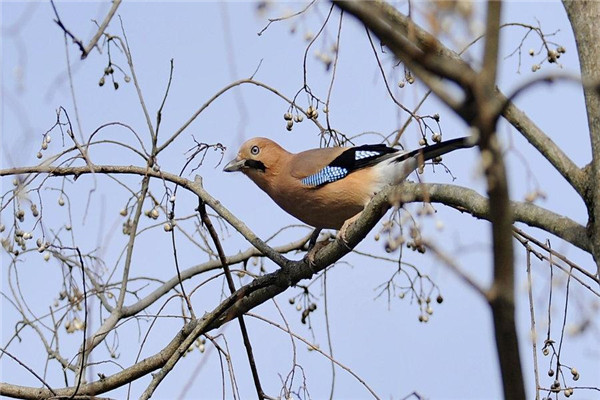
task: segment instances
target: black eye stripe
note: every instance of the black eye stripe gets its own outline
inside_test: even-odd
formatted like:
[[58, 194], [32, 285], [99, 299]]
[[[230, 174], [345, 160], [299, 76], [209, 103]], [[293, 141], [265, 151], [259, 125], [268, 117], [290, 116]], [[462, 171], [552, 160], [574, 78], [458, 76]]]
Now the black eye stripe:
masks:
[[245, 166], [252, 169], [259, 170], [265, 173], [266, 167], [261, 161], [253, 160], [246, 160], [245, 162]]

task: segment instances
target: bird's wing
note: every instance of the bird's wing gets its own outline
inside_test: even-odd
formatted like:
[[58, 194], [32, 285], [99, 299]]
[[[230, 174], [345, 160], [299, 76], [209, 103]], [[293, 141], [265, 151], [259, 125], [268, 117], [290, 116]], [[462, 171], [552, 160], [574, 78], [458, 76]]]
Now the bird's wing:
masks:
[[293, 162], [292, 175], [301, 180], [302, 184], [309, 187], [319, 187], [342, 179], [354, 171], [374, 165], [390, 157], [399, 151], [381, 144], [365, 145], [348, 148], [331, 148], [310, 150], [306, 152], [295, 154]]

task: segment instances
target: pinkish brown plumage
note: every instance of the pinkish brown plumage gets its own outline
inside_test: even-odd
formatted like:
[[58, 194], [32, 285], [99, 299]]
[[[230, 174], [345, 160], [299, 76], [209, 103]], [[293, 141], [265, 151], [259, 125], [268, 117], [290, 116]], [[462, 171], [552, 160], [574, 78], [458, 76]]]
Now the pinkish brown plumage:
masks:
[[317, 228], [341, 229], [345, 222], [360, 213], [373, 196], [387, 185], [400, 183], [422, 162], [459, 148], [471, 147], [474, 143], [468, 138], [456, 139], [426, 147], [410, 152], [406, 152], [380, 145], [368, 145], [353, 147], [338, 147], [314, 149], [294, 154], [287, 151], [273, 141], [265, 138], [252, 138], [242, 144], [235, 158], [224, 167], [225, 172], [241, 171], [263, 190], [285, 211], [307, 224]]

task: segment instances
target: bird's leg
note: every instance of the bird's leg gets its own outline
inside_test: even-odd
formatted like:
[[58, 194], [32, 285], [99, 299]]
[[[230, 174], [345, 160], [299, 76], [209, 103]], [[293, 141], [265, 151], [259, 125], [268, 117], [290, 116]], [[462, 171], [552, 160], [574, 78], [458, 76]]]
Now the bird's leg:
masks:
[[350, 250], [352, 250], [348, 244], [348, 242], [346, 236], [347, 231], [350, 226], [351, 225], [359, 218], [362, 213], [362, 211], [360, 212], [354, 216], [346, 220], [338, 232], [336, 238]]
[[319, 250], [327, 245], [330, 241], [328, 236], [323, 240], [318, 242], [317, 240], [322, 229], [316, 228], [312, 234], [310, 238], [307, 253], [305, 257], [308, 261], [311, 268], [314, 264], [314, 259], [316, 254]]
[[320, 228], [315, 228], [315, 229], [311, 235], [308, 243], [308, 247], [307, 251], [310, 252], [315, 245], [322, 229]]

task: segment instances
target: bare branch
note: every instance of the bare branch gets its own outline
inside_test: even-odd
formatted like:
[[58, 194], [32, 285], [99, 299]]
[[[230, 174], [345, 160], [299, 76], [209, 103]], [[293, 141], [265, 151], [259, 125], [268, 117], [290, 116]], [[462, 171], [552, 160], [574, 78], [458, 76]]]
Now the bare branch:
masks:
[[[416, 24], [409, 18], [388, 5], [370, 2], [349, 2], [343, 1], [336, 3], [340, 8], [345, 9], [352, 7], [356, 15], [371, 28], [370, 23], [387, 25], [377, 19], [387, 18], [395, 31], [394, 36], [383, 28], [385, 37], [379, 37], [387, 46], [397, 35], [402, 35], [406, 38], [413, 40], [414, 45], [425, 51], [429, 51], [439, 59], [439, 63], [446, 65], [454, 65], [458, 70], [463, 69], [471, 74], [476, 74], [468, 65], [464, 63], [458, 54], [444, 46], [434, 37]], [[574, 188], [580, 195], [584, 195], [586, 184], [586, 176], [552, 140], [522, 111], [512, 103], [508, 103], [508, 106], [504, 108], [503, 115], [509, 123], [515, 127], [552, 165]], [[462, 105], [453, 100], [449, 100], [439, 82], [433, 78], [424, 81], [431, 89], [439, 97], [469, 123], [475, 115], [474, 111], [463, 110]], [[507, 104], [506, 96], [496, 88], [497, 104]], [[377, 11], [370, 5], [376, 5], [381, 9]], [[475, 78], [464, 78], [469, 82], [473, 82]], [[433, 52], [431, 43], [435, 43]], [[412, 66], [407, 65], [415, 72]]]
[[[489, 0], [487, 10], [488, 31], [483, 59], [484, 69], [476, 77], [472, 68], [457, 55], [451, 57], [441, 43], [431, 35], [419, 31], [425, 40], [415, 39], [415, 30], [398, 28], [403, 17], [393, 6], [383, 2], [376, 3], [353, 1], [334, 2], [340, 8], [353, 14], [378, 36], [380, 40], [449, 106], [469, 124], [477, 129], [489, 197], [494, 267], [494, 282], [488, 297], [494, 319], [497, 351], [503, 378], [504, 394], [510, 398], [525, 398], [525, 390], [519, 355], [514, 312], [514, 277], [512, 227], [513, 219], [508, 192], [508, 185], [502, 150], [496, 134], [496, 124], [503, 105], [495, 94], [496, 75], [501, 3]], [[434, 82], [439, 79], [447, 79], [458, 84], [464, 95], [464, 101], [458, 103]]]
[[[600, 71], [598, 67], [598, 61], [600, 57], [600, 34], [597, 28], [597, 22], [600, 17], [600, 3], [593, 1], [584, 1], [562, 0], [571, 24], [576, 41], [582, 78], [584, 82], [600, 82]], [[600, 190], [597, 184], [600, 180], [600, 97], [595, 89], [588, 87], [584, 87], [584, 96], [586, 105], [591, 148], [592, 152], [592, 162], [587, 184], [589, 192], [585, 193], [584, 199], [588, 208], [590, 228], [590, 234], [592, 238], [593, 253], [597, 266], [597, 273], [600, 278]]]
[[457, 275], [483, 298], [487, 300], [488, 295], [483, 287], [478, 283], [468, 274], [449, 256], [440, 250], [436, 245], [429, 241], [424, 240], [423, 245], [431, 251], [433, 252], [433, 254], [445, 264]]
[[[403, 202], [416, 201], [429, 201], [443, 204], [463, 212], [467, 212], [475, 217], [489, 220], [490, 216], [488, 199], [473, 190], [455, 185], [441, 184], [425, 184], [406, 182], [396, 190], [398, 198]], [[586, 251], [591, 250], [585, 227], [568, 218], [538, 206], [532, 203], [511, 201], [511, 206], [515, 221], [524, 223], [530, 226], [542, 229]]]
[[[421, 201], [429, 201], [442, 203], [463, 212], [468, 212], [478, 218], [489, 219], [489, 206], [486, 198], [471, 189], [454, 185], [414, 183], [405, 182], [389, 197], [393, 200], [400, 200], [404, 202]], [[512, 201], [511, 205], [515, 221], [524, 223], [530, 226], [542, 229], [586, 251], [590, 252], [590, 246], [585, 227], [567, 217], [557, 214], [532, 203]], [[181, 177], [163, 172], [157, 172], [140, 167], [130, 166], [102, 165], [95, 165], [93, 170], [97, 173], [147, 175], [157, 178], [164, 179], [190, 190], [206, 200], [209, 206], [216, 206], [215, 210], [242, 234], [245, 238], [262, 252], [278, 264], [285, 264], [285, 259], [280, 258], [279, 253], [268, 251], [269, 247], [256, 237], [245, 224], [230, 213], [215, 199], [207, 193], [204, 189], [190, 181]], [[56, 167], [45, 165], [0, 170], [0, 176], [44, 173], [56, 176], [67, 175], [78, 176], [91, 173], [88, 167]]]
[[53, 0], [50, 1], [56, 17], [55, 21], [59, 26], [73, 41], [79, 48], [81, 52], [81, 59], [85, 59], [96, 45], [110, 23], [122, 1], [123, 0], [113, 0], [112, 5], [100, 26], [88, 44], [84, 45], [82, 40], [78, 38], [64, 25], [59, 16]]
[[[206, 211], [205, 204], [201, 199], [198, 208], [203, 223], [210, 235], [217, 250], [218, 256], [225, 274], [230, 293], [234, 293], [236, 289], [227, 260], [226, 256], [216, 231]], [[263, 391], [253, 354], [253, 352], [246, 325], [244, 320], [243, 315], [239, 315], [238, 321], [251, 370], [258, 398], [260, 400], [264, 399], [266, 397]]]

